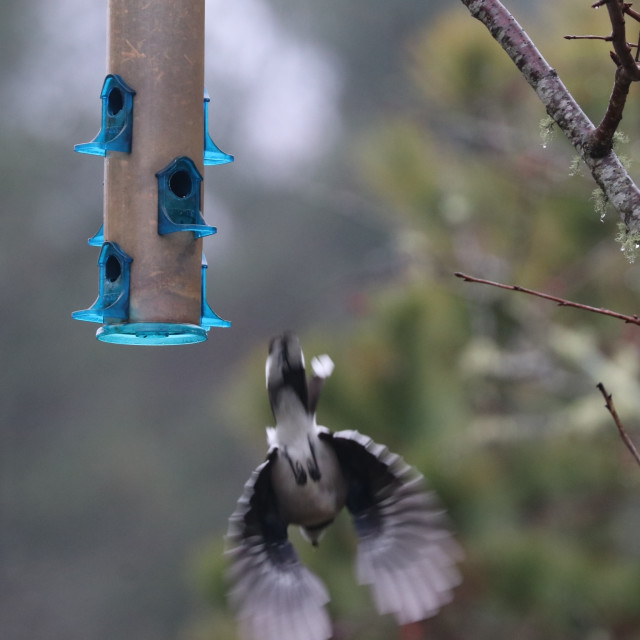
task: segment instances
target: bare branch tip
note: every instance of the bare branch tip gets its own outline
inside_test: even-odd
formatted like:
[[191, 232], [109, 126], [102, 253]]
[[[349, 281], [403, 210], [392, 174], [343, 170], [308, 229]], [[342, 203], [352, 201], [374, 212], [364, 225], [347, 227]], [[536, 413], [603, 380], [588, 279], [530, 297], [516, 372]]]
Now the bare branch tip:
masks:
[[605, 406], [611, 415], [618, 430], [619, 434], [625, 445], [636, 461], [640, 466], [640, 454], [632, 441], [629, 437], [618, 415], [613, 403], [612, 395], [607, 392], [603, 384], [600, 381], [596, 386], [605, 398], [606, 404]]
[[596, 386], [603, 396], [606, 402], [606, 407], [610, 412], [612, 409], [612, 395], [607, 392], [602, 382], [599, 382]]

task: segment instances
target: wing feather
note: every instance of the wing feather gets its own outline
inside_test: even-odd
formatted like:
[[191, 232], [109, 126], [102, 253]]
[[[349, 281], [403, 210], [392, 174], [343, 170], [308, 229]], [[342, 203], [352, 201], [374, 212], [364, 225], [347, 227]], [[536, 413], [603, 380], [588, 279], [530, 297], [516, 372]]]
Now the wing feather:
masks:
[[347, 507], [351, 513], [359, 540], [356, 563], [357, 578], [361, 583], [370, 585], [374, 601], [379, 612], [393, 614], [399, 624], [407, 624], [432, 616], [452, 598], [452, 590], [461, 580], [456, 564], [464, 555], [451, 535], [449, 522], [434, 492], [427, 490], [423, 476], [409, 465], [398, 455], [356, 431], [343, 431], [332, 434], [322, 430], [319, 436], [332, 443], [349, 483]]
[[279, 515], [277, 503], [271, 482], [271, 467], [277, 456], [277, 449], [272, 449], [267, 460], [254, 471], [247, 482], [230, 519], [226, 539], [229, 564], [228, 577], [231, 587], [229, 598], [238, 618], [242, 637], [248, 640], [326, 640], [331, 637], [331, 626], [325, 607], [329, 597], [323, 583], [302, 564], [287, 535], [287, 524]]

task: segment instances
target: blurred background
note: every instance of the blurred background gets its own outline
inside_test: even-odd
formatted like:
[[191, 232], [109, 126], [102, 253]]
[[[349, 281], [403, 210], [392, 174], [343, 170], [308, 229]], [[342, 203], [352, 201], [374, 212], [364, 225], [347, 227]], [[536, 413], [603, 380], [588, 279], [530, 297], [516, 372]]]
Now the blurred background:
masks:
[[[209, 303], [233, 328], [212, 330], [206, 344], [146, 349], [98, 343], [94, 325], [70, 320], [71, 311], [88, 307], [98, 294], [97, 250], [86, 245], [102, 219], [103, 159], [73, 154], [73, 146], [97, 134], [106, 54], [106, 3], [77, 0], [3, 1], [1, 15], [0, 183], [5, 230], [0, 236], [2, 343], [0, 442], [0, 630], [6, 640], [195, 640], [235, 638], [235, 626], [225, 603], [223, 536], [243, 484], [266, 451], [264, 426], [271, 423], [263, 376], [268, 339], [285, 328], [298, 331], [308, 357], [327, 352], [337, 364], [319, 407], [318, 421], [334, 429], [355, 428], [387, 444], [424, 472], [447, 506], [467, 555], [456, 599], [428, 624], [428, 638], [484, 638], [622, 640], [640, 639], [640, 471], [622, 444], [595, 384], [603, 381], [631, 435], [640, 443], [639, 328], [613, 320], [454, 278], [454, 271], [515, 283], [629, 314], [639, 311], [640, 266], [625, 260], [616, 241], [617, 213], [594, 208], [593, 183], [561, 136], [541, 136], [542, 107], [505, 55], [459, 1], [207, 0], [206, 84], [212, 99], [210, 133], [221, 149], [236, 156], [233, 165], [206, 168], [204, 215], [219, 233], [206, 241]], [[563, 41], [565, 33], [610, 33], [606, 12], [591, 11], [588, 2], [512, 1], [509, 6], [592, 119], [600, 120], [614, 79], [606, 43]], [[386, 639], [397, 636], [392, 620], [376, 616], [368, 594], [353, 577], [354, 537], [342, 516], [316, 552], [300, 545], [302, 556], [329, 586], [337, 639]], [[629, 141], [618, 150], [631, 162], [639, 157], [638, 87], [633, 87], [623, 125]]]

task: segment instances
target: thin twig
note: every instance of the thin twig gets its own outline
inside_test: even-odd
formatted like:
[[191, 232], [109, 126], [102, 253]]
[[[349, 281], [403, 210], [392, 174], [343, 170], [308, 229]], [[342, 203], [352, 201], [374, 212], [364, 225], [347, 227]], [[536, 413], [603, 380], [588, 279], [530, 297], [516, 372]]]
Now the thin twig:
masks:
[[510, 285], [497, 282], [468, 275], [460, 272], [455, 272], [455, 276], [467, 282], [479, 283], [489, 285], [500, 288], [524, 293], [556, 302], [560, 306], [564, 306], [571, 307], [616, 318], [622, 320], [626, 323], [634, 324], [640, 326], [640, 318], [637, 314], [631, 315], [627, 315], [599, 307], [595, 307], [572, 301], [556, 296], [516, 285]]
[[612, 396], [608, 394], [603, 384], [600, 382], [597, 386], [605, 400], [605, 405], [612, 417], [617, 427], [622, 440], [633, 456], [638, 464], [640, 465], [640, 454], [629, 437], [618, 415], [612, 400]]
[[624, 6], [624, 13], [628, 15], [637, 21], [640, 21], [640, 13], [630, 8], [632, 7], [631, 3], [625, 3]]
[[[612, 42], [612, 36], [586, 35], [566, 35], [562, 37], [567, 40], [597, 40], [607, 42]], [[627, 46], [631, 48], [638, 48], [639, 44], [627, 42]]]
[[[637, 20], [640, 21], [640, 14], [631, 8], [633, 3], [627, 2], [623, 2], [622, 6], [624, 13]], [[590, 7], [596, 9], [607, 4], [610, 0], [601, 0], [590, 5], [592, 6]]]
[[563, 39], [570, 40], [598, 40], [608, 42], [612, 42], [612, 35], [607, 36], [591, 35], [565, 35]]

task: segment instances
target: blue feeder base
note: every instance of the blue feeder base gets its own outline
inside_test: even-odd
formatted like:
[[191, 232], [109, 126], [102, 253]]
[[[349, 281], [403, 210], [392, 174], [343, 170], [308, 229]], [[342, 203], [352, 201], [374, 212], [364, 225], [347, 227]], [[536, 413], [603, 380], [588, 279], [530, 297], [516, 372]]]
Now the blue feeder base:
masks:
[[122, 324], [107, 324], [98, 329], [96, 335], [97, 339], [103, 342], [130, 345], [146, 345], [150, 346], [167, 345], [180, 345], [198, 343], [207, 340], [207, 330], [197, 325], [189, 324], [161, 323], [124, 323]]

